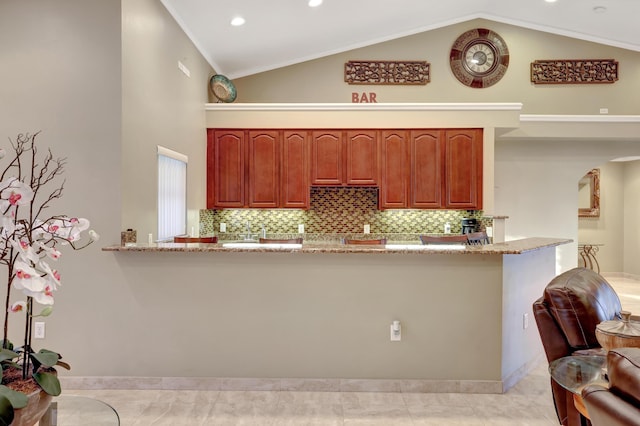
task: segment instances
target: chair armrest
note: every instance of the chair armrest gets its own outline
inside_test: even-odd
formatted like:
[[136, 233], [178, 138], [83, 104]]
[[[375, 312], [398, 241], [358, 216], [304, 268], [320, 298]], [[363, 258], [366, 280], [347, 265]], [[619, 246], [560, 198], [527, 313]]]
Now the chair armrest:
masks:
[[640, 426], [640, 407], [635, 406], [611, 392], [605, 387], [598, 385], [588, 385], [582, 391], [582, 397], [593, 425], [620, 426]]

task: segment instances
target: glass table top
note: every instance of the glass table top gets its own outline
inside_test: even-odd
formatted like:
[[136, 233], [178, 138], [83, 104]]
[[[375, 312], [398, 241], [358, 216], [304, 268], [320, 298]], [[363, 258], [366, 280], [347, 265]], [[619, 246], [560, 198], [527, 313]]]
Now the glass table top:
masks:
[[549, 372], [552, 378], [561, 386], [571, 392], [579, 395], [585, 386], [591, 384], [597, 384], [608, 387], [608, 380], [606, 374], [606, 356], [598, 355], [577, 355], [560, 358], [549, 364]]
[[39, 426], [85, 426], [89, 425], [94, 426], [120, 426], [120, 420], [118, 415], [114, 408], [104, 402], [93, 398], [82, 396], [61, 394], [63, 395], [54, 398], [49, 409], [40, 421]]

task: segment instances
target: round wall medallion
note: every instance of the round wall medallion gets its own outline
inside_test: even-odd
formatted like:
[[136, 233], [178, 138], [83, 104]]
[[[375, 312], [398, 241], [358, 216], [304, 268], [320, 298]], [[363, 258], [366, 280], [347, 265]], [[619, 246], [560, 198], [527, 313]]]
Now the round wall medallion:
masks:
[[505, 41], [496, 33], [488, 29], [478, 28], [466, 32], [457, 38], [451, 49], [450, 56], [450, 65], [453, 73], [459, 81], [468, 86], [475, 88], [482, 88], [491, 86], [498, 82], [505, 74], [509, 63], [509, 53]]

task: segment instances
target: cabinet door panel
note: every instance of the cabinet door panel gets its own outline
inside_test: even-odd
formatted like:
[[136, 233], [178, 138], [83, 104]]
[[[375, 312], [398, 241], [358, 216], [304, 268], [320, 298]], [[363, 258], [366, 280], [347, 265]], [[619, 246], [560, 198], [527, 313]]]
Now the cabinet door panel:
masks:
[[309, 182], [309, 137], [307, 131], [284, 131], [283, 137], [282, 158], [281, 199], [280, 207], [289, 208], [309, 208], [310, 187]]
[[381, 132], [381, 174], [380, 195], [379, 204], [381, 209], [390, 208], [404, 208], [408, 207], [408, 193], [410, 173], [409, 146], [407, 132], [403, 131], [386, 130]]
[[447, 208], [458, 209], [482, 209], [482, 166], [483, 154], [482, 131], [478, 129], [462, 129], [460, 130], [447, 130], [446, 135], [446, 153], [445, 172], [447, 184], [445, 198]]
[[249, 192], [248, 203], [249, 207], [273, 208], [278, 207], [279, 189], [280, 140], [279, 139], [278, 131], [249, 131]]
[[374, 130], [367, 130], [363, 131], [348, 131], [346, 134], [346, 173], [347, 171], [346, 181], [347, 185], [376, 185], [378, 181], [378, 145], [377, 132]]
[[245, 198], [245, 137], [243, 131], [215, 131], [213, 137], [213, 178], [214, 194], [213, 201], [214, 207], [227, 208], [236, 208], [244, 206]]
[[344, 169], [343, 140], [341, 131], [313, 131], [312, 144], [311, 185], [341, 185], [343, 181]]
[[411, 173], [412, 177], [410, 206], [416, 208], [442, 208], [443, 173], [444, 147], [444, 132], [440, 130], [415, 130], [411, 132]]

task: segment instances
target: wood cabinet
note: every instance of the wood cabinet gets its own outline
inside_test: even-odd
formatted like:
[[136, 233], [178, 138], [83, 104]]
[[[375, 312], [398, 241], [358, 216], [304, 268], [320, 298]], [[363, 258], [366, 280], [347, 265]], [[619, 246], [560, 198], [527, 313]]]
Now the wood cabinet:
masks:
[[414, 208], [423, 208], [436, 209], [444, 207], [442, 194], [444, 181], [443, 177], [444, 143], [444, 131], [440, 130], [412, 130], [411, 135], [411, 190], [410, 203], [409, 207]]
[[452, 209], [482, 209], [483, 145], [481, 129], [456, 129], [446, 131], [445, 146], [445, 207]]
[[316, 130], [312, 131], [311, 184], [318, 186], [335, 186], [340, 185], [359, 186], [363, 185], [374, 186], [378, 183], [378, 158], [379, 152], [377, 130], [354, 130], [342, 131]]
[[347, 185], [359, 185], [374, 186], [379, 182], [378, 175], [379, 166], [378, 161], [379, 152], [378, 141], [378, 131], [374, 130], [351, 130], [346, 132], [345, 151], [346, 149], [346, 177], [345, 181]]
[[400, 130], [381, 130], [380, 152], [381, 164], [380, 176], [381, 178], [379, 194], [379, 207], [382, 209], [392, 209], [407, 208], [409, 204], [410, 164], [409, 145], [408, 131]]
[[482, 133], [481, 129], [422, 129], [409, 131], [387, 130], [381, 131], [381, 178], [379, 208], [384, 209], [408, 208], [425, 209], [462, 209], [477, 210], [482, 208], [482, 158], [483, 154]]
[[308, 165], [309, 152], [306, 131], [260, 130], [220, 130], [208, 129], [207, 166], [207, 208], [276, 208], [280, 207], [295, 208], [309, 208], [309, 190], [310, 192]]
[[279, 168], [281, 161], [281, 142], [278, 131], [249, 131], [248, 146], [249, 151], [248, 160], [248, 196], [247, 203], [248, 207], [265, 208], [276, 208], [279, 204]]
[[208, 129], [207, 208], [309, 208], [310, 186], [379, 186], [379, 209], [457, 209], [478, 210], [482, 208], [482, 177], [483, 145], [481, 129], [420, 129], [314, 130], [272, 129], [268, 130]]
[[342, 185], [344, 177], [344, 152], [342, 131], [326, 131], [318, 130], [312, 132], [312, 141], [311, 146], [312, 150], [311, 157], [311, 185]]
[[215, 131], [209, 128], [208, 137], [207, 192], [207, 208], [240, 208], [245, 206], [245, 174], [246, 155], [245, 132], [241, 130], [231, 130]]
[[309, 208], [310, 187], [309, 180], [309, 157], [310, 149], [309, 136], [307, 131], [290, 131], [288, 130], [283, 132], [281, 179], [280, 191], [281, 197], [280, 206], [286, 208]]

